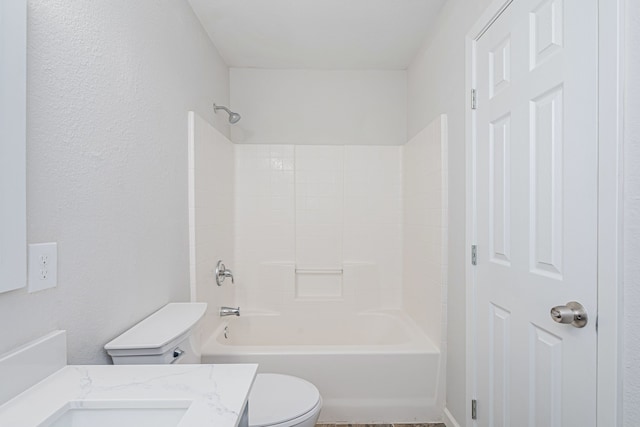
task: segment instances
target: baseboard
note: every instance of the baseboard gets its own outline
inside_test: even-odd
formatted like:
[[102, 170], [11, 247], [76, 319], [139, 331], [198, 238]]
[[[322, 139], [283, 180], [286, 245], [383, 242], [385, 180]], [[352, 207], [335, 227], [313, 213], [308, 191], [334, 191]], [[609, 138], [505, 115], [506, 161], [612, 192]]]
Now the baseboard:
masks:
[[455, 419], [449, 411], [447, 407], [444, 410], [444, 423], [446, 427], [461, 427], [461, 426]]

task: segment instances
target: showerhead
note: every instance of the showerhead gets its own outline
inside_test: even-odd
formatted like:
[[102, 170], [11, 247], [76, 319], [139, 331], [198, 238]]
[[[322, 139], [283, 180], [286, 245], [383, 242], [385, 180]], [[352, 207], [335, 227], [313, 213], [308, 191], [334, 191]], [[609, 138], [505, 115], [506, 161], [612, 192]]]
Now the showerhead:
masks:
[[229, 122], [232, 124], [234, 124], [238, 122], [241, 118], [241, 116], [237, 113], [233, 112], [235, 113], [231, 113], [229, 117]]
[[214, 108], [214, 112], [216, 112], [216, 114], [219, 109], [221, 109], [225, 111], [229, 114], [229, 123], [234, 124], [238, 122], [241, 118], [241, 116], [237, 113], [233, 112], [226, 107], [222, 106], [218, 106], [215, 104], [213, 104]]

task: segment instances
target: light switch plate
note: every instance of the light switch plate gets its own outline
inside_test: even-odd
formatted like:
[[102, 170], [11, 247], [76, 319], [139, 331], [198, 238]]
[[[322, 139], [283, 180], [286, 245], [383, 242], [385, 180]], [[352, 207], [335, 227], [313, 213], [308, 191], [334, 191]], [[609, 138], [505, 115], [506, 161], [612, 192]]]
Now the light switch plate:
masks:
[[57, 243], [50, 243], [30, 244], [28, 251], [28, 292], [32, 293], [57, 286]]

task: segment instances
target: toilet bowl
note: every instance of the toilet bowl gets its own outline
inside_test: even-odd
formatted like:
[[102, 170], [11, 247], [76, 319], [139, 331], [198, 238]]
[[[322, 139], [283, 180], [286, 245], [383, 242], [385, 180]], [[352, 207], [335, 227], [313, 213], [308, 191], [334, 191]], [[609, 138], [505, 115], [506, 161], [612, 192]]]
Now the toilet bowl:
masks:
[[249, 427], [313, 427], [318, 419], [322, 404], [322, 400], [318, 389], [311, 383], [300, 378], [281, 374], [265, 374], [257, 374], [249, 398]]
[[[194, 332], [198, 323], [206, 313], [207, 303], [171, 303], [162, 308], [104, 346], [115, 364], [163, 364], [200, 363], [199, 347]], [[313, 427], [318, 419], [322, 404], [322, 399], [318, 390], [313, 384], [303, 379], [283, 374], [264, 374], [257, 375], [248, 400], [248, 427]]]

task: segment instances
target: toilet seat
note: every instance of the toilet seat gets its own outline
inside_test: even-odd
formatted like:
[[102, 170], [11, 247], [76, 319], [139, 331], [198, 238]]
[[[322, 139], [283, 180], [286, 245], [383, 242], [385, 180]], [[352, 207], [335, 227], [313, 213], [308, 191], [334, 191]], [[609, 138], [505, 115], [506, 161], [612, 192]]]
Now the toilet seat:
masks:
[[249, 396], [249, 427], [285, 427], [297, 425], [318, 414], [322, 403], [319, 392], [315, 386], [306, 380], [288, 375], [276, 374], [258, 374], [256, 378]]

